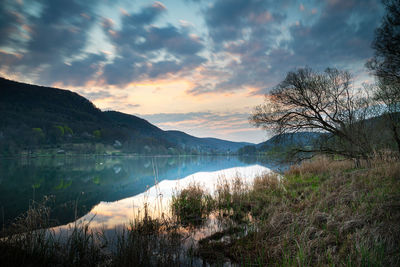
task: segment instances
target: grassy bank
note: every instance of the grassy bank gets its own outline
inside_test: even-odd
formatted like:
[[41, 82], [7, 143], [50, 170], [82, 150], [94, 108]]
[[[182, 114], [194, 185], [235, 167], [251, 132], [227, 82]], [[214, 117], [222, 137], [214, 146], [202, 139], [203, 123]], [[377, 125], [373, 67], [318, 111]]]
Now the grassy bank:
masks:
[[227, 258], [242, 265], [271, 266], [326, 266], [400, 266], [400, 163], [390, 160], [376, 160], [359, 168], [354, 168], [354, 163], [350, 161], [335, 161], [324, 158], [319, 158], [293, 167], [280, 178], [275, 175], [265, 175], [256, 179], [251, 190], [243, 190], [239, 183], [222, 186], [215, 196], [216, 210], [226, 220], [238, 222], [220, 234], [216, 234], [200, 241], [199, 254], [213, 262], [217, 262]]
[[[170, 205], [174, 217], [154, 219], [145, 214], [144, 220], [133, 220], [126, 229], [117, 231], [112, 240], [101, 234], [91, 232], [88, 224], [74, 226], [68, 238], [62, 240], [55, 234], [43, 229], [51, 224], [46, 205], [35, 203], [27, 213], [20, 217], [8, 231], [6, 237], [0, 240], [0, 262], [2, 266], [142, 266], [199, 265], [203, 261], [218, 265], [228, 261], [246, 266], [400, 266], [400, 163], [390, 159], [376, 159], [357, 168], [352, 161], [317, 158], [292, 167], [282, 176], [266, 174], [257, 178], [251, 186], [244, 184], [239, 177], [231, 182], [222, 179], [212, 196], [195, 183], [175, 194]], [[206, 235], [193, 247], [184, 246], [188, 236], [200, 227], [206, 227], [210, 220], [217, 221], [220, 227]]]
[[111, 236], [107, 234], [106, 230], [91, 230], [89, 221], [73, 225], [66, 231], [61, 232], [49, 227], [53, 224], [50, 220], [50, 211], [45, 202], [41, 203], [33, 202], [26, 213], [20, 216], [11, 227], [3, 230], [0, 240], [0, 266], [156, 266], [191, 265], [193, 255], [183, 247], [181, 242], [184, 238], [177, 223], [170, 219], [152, 219], [147, 213], [147, 208], [144, 209], [144, 216], [140, 219], [134, 219], [124, 228], [115, 229]]

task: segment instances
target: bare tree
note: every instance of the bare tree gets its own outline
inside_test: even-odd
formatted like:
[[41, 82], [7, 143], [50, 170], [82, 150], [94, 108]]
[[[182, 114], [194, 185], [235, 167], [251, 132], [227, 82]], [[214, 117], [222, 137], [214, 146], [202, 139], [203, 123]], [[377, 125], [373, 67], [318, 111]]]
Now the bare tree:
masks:
[[367, 62], [367, 67], [375, 74], [378, 79], [375, 97], [384, 107], [383, 114], [387, 121], [393, 137], [397, 145], [398, 150], [400, 154], [400, 0], [384, 0], [383, 2], [386, 8], [386, 14], [383, 19], [380, 27], [376, 29], [375, 36], [372, 46], [375, 51], [375, 55], [371, 60]]
[[365, 92], [360, 92], [353, 87], [352, 78], [348, 72], [330, 68], [321, 73], [315, 72], [308, 68], [303, 68], [293, 72], [289, 72], [284, 80], [266, 96], [264, 104], [256, 107], [250, 119], [255, 126], [264, 128], [268, 130], [272, 130], [277, 134], [292, 133], [304, 131], [314, 131], [327, 133], [327, 140], [316, 149], [306, 151], [310, 152], [320, 152], [336, 154], [340, 154], [350, 158], [366, 158], [373, 149], [368, 135], [366, 119], [368, 117], [369, 97]]

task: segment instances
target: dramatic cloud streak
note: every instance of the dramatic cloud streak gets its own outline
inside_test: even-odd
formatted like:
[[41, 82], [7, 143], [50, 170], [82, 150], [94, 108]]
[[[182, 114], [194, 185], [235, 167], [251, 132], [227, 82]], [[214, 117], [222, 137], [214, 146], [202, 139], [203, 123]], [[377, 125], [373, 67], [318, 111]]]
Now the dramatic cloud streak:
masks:
[[152, 25], [166, 10], [165, 6], [158, 2], [142, 9], [137, 13], [123, 15], [121, 30], [114, 29], [113, 24], [109, 20], [105, 20], [103, 24], [103, 28], [108, 38], [115, 48], [116, 52], [114, 61], [105, 66], [103, 75], [107, 84], [116, 84], [120, 85], [135, 81], [146, 79], [154, 79], [165, 76], [167, 74], [175, 74], [181, 71], [193, 69], [207, 60], [196, 54], [204, 48], [201, 38], [190, 35], [188, 31], [184, 28], [178, 28], [171, 25], [161, 27]]

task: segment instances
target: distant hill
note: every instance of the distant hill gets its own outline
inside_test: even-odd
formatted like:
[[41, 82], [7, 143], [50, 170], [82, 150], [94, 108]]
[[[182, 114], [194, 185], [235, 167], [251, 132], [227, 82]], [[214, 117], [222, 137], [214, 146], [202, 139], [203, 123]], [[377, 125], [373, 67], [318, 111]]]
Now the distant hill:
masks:
[[206, 151], [213, 150], [217, 152], [220, 151], [228, 151], [235, 152], [242, 147], [248, 145], [252, 145], [251, 143], [241, 142], [235, 142], [223, 140], [215, 138], [198, 138], [185, 133], [180, 131], [166, 131], [166, 133], [169, 137], [169, 139], [177, 145], [185, 147], [189, 147], [197, 149]]
[[238, 153], [243, 155], [248, 154], [257, 154], [261, 153], [274, 154], [283, 154], [287, 152], [291, 149], [295, 147], [300, 148], [308, 148], [313, 146], [315, 141], [319, 139], [323, 134], [315, 132], [299, 132], [295, 133], [288, 133], [280, 135], [276, 135], [264, 142], [254, 145], [248, 145], [243, 147], [238, 150]]
[[92, 152], [100, 148], [94, 144], [113, 145], [126, 153], [153, 154], [209, 153], [218, 153], [235, 152], [240, 148], [249, 144], [210, 138], [198, 138], [179, 131], [165, 131], [139, 117], [115, 111], [109, 111], [103, 112], [87, 99], [72, 91], [26, 84], [0, 78], [0, 155], [12, 155], [23, 149], [32, 149], [54, 147], [60, 147], [65, 148], [65, 144], [86, 144], [79, 147], [88, 152]]
[[240, 148], [247, 145], [252, 145], [251, 143], [241, 142], [235, 142], [223, 140], [215, 138], [199, 138], [180, 131], [172, 130], [164, 131], [141, 118], [123, 113], [114, 111], [107, 111], [103, 113], [107, 116], [107, 118], [115, 123], [120, 127], [130, 129], [139, 132], [140, 134], [150, 136], [154, 138], [159, 138], [167, 140], [172, 144], [183, 149], [193, 149], [200, 152], [214, 152], [218, 153], [235, 152]]
[[298, 132], [296, 133], [288, 133], [280, 135], [276, 135], [264, 142], [260, 143], [256, 145], [257, 150], [261, 151], [265, 151], [278, 147], [299, 146], [298, 147], [312, 146], [313, 142], [321, 136], [321, 133], [313, 132]]
[[[296, 133], [288, 133], [274, 136], [267, 141], [251, 146], [244, 146], [238, 150], [238, 154], [243, 155], [262, 154], [272, 158], [277, 158], [288, 159], [291, 157], [300, 157], [307, 154], [307, 152], [302, 152], [295, 155], [292, 153], [297, 149], [310, 151], [311, 150], [320, 150], [331, 151], [337, 149], [343, 148], [346, 144], [337, 137], [330, 133], [312, 132], [298, 132]], [[368, 141], [370, 146], [376, 151], [397, 149], [397, 145], [393, 137], [392, 127], [387, 114], [380, 113], [375, 116], [354, 124], [353, 128], [347, 128], [346, 131], [354, 131], [354, 138], [363, 138]], [[399, 123], [400, 119], [400, 113], [391, 114]], [[359, 133], [355, 132], [358, 128]]]
[[165, 132], [159, 128], [145, 120], [136, 116], [127, 114], [121, 112], [113, 111], [105, 111], [103, 113], [107, 119], [107, 120], [111, 122], [115, 125], [121, 128], [125, 128], [133, 130], [145, 135], [158, 136], [164, 134]]

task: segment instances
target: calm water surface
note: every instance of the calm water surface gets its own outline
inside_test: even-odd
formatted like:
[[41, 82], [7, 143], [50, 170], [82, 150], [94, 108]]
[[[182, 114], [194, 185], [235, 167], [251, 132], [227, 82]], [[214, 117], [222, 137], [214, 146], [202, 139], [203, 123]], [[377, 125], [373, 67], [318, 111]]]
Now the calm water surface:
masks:
[[191, 183], [198, 183], [212, 194], [219, 180], [224, 179], [228, 180], [238, 176], [248, 183], [256, 176], [265, 172], [278, 169], [280, 166], [269, 164], [250, 157], [243, 158], [228, 156], [182, 156], [180, 157], [99, 157], [95, 158], [75, 157], [21, 159], [15, 160], [0, 160], [0, 212], [2, 224], [6, 226], [19, 215], [27, 210], [32, 200], [40, 201], [46, 196], [51, 196], [52, 201], [48, 202], [52, 209], [51, 217], [59, 225], [66, 225], [77, 220], [92, 220], [91, 226], [109, 229], [128, 222], [139, 215], [146, 202], [153, 216], [158, 216], [162, 213], [168, 213], [169, 202], [173, 194]]

